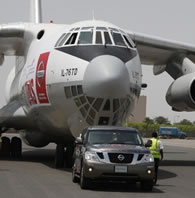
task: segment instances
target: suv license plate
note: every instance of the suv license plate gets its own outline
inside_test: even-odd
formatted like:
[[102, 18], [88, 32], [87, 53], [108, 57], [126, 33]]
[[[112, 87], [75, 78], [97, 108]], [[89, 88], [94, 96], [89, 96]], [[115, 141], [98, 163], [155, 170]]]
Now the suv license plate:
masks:
[[115, 173], [127, 173], [127, 166], [115, 166]]

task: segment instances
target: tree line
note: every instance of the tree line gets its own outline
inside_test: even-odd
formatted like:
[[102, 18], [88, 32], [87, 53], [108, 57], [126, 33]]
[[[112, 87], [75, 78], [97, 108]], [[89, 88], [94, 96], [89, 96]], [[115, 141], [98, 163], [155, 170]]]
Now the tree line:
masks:
[[[159, 117], [154, 117], [156, 118], [152, 119], [148, 117], [147, 116], [143, 122], [150, 124], [162, 124], [171, 125], [171, 122], [168, 120], [169, 119], [162, 116], [157, 116]], [[175, 125], [187, 125], [191, 126], [195, 125], [195, 121], [193, 122], [189, 121], [191, 120], [184, 119], [179, 122], [176, 122], [172, 124]]]
[[195, 137], [195, 122], [192, 122], [186, 119], [184, 119], [179, 122], [171, 124], [171, 122], [166, 118], [162, 116], [159, 116], [153, 119], [146, 117], [144, 121], [141, 123], [137, 123], [129, 122], [125, 124], [124, 122], [124, 125], [130, 126], [128, 127], [133, 127], [138, 129], [144, 137], [150, 137], [153, 131], [158, 131], [161, 125], [162, 126], [167, 126], [176, 127], [180, 129], [180, 131], [186, 132], [189, 138], [190, 137]]

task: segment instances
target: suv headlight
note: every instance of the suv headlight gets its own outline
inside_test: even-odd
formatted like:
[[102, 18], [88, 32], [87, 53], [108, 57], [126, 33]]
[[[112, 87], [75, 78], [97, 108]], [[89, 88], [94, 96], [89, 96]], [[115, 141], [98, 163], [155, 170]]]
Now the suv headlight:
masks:
[[85, 154], [85, 160], [95, 161], [99, 161], [96, 153], [94, 152], [86, 151]]
[[144, 159], [145, 162], [154, 162], [154, 158], [153, 158], [152, 154], [145, 154]]

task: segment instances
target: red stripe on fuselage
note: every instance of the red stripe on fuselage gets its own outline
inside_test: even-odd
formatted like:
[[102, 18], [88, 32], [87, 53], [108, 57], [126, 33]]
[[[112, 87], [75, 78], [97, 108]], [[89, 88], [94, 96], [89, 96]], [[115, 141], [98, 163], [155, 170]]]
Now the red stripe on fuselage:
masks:
[[48, 53], [44, 53], [40, 55], [37, 65], [36, 72], [36, 90], [38, 99], [40, 104], [48, 104], [49, 102], [49, 101], [46, 88], [46, 75], [47, 65], [48, 59], [50, 52], [46, 52]]

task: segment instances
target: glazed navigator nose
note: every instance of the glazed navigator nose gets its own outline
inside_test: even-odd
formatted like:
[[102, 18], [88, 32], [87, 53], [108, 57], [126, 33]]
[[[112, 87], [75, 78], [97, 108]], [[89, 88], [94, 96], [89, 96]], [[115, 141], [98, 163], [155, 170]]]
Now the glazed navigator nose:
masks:
[[104, 55], [95, 58], [90, 62], [85, 72], [84, 77], [83, 85], [84, 91], [88, 96], [95, 97], [110, 97], [114, 98], [123, 97], [127, 96], [127, 95], [129, 91], [129, 84], [130, 84], [128, 71], [124, 63], [118, 58], [113, 56], [108, 55]]

